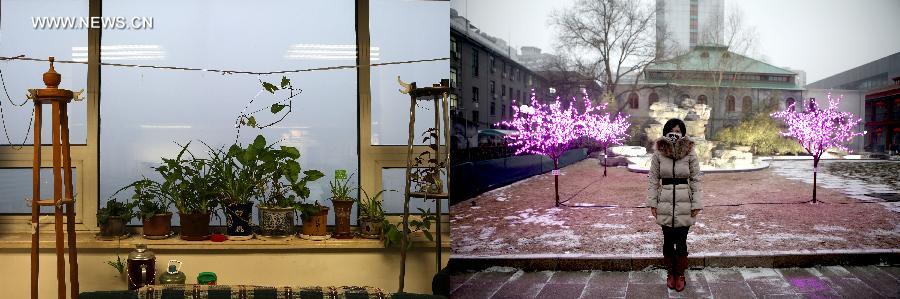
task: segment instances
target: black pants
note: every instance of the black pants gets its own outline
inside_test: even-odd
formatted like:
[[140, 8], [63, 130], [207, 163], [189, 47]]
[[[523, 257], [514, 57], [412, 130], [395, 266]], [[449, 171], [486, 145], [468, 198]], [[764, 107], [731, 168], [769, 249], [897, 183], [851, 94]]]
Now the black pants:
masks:
[[675, 228], [663, 226], [662, 228], [664, 237], [663, 252], [664, 256], [682, 256], [687, 255], [687, 250], [686, 239], [690, 227], [677, 227]]

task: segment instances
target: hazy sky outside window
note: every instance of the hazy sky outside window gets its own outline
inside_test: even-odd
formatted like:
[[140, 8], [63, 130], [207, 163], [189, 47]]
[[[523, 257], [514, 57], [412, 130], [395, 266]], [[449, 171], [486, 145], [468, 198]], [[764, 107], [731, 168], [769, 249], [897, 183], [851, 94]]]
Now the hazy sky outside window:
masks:
[[[155, 24], [153, 30], [131, 31], [104, 31], [102, 43], [104, 62], [116, 62], [259, 71], [269, 71], [356, 64], [355, 52], [354, 1], [258, 1], [205, 1], [156, 1], [150, 2], [104, 1], [103, 14], [119, 16], [153, 16]], [[261, 90], [259, 80], [278, 82], [282, 76], [224, 75], [214, 73], [139, 69], [104, 66], [102, 70], [100, 195], [102, 204], [115, 191], [143, 175], [158, 179], [151, 167], [159, 164], [162, 157], [175, 157], [181, 144], [192, 142], [190, 148], [196, 155], [205, 156], [206, 150], [200, 140], [217, 147], [231, 144], [235, 139], [234, 120], [249, 100], [258, 95], [250, 111], [265, 107], [285, 97], [281, 92], [273, 95]], [[294, 86], [304, 91], [294, 99], [293, 111], [281, 124], [261, 130], [242, 127], [239, 142], [246, 144], [262, 133], [270, 143], [280, 140], [280, 144], [297, 147], [301, 153], [300, 165], [304, 169], [318, 169], [327, 175], [311, 185], [311, 199], [330, 206], [328, 182], [336, 169], [345, 169], [352, 173], [357, 173], [356, 69], [346, 69], [288, 74]], [[261, 124], [273, 119], [267, 109], [256, 116]], [[212, 223], [219, 224], [225, 221], [213, 218]], [[329, 214], [329, 223], [333, 223], [333, 215]]]
[[[773, 65], [806, 71], [808, 84], [900, 51], [900, 36], [896, 32], [896, 28], [900, 28], [900, 19], [895, 17], [900, 8], [900, 1], [890, 0], [853, 1], [847, 0], [795, 0], [791, 1], [761, 0], [747, 1], [725, 0], [725, 13], [738, 6], [744, 13], [744, 22], [756, 29], [758, 40], [755, 46], [758, 56]], [[505, 40], [515, 47], [536, 46], [547, 52], [553, 52], [555, 31], [549, 25], [547, 17], [554, 10], [572, 6], [573, 0], [548, 1], [542, 0], [451, 0], [451, 7], [484, 32]], [[645, 1], [650, 5], [654, 5], [655, 1]]]

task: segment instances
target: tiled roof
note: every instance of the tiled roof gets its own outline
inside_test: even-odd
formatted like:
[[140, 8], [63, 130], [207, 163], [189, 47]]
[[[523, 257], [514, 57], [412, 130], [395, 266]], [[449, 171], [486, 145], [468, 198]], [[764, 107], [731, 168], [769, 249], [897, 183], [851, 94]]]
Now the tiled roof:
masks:
[[683, 55], [667, 60], [655, 63], [647, 66], [647, 71], [692, 71], [715, 72], [723, 71], [727, 72], [767, 74], [796, 75], [796, 73], [779, 67], [735, 53], [728, 51], [726, 46], [716, 45], [710, 45], [706, 46], [696, 46], [689, 52]]

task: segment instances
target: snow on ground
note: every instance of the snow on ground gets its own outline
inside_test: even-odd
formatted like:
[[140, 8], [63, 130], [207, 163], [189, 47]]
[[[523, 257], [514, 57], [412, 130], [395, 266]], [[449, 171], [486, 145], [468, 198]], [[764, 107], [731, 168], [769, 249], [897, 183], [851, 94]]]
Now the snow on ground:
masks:
[[[583, 204], [582, 207], [554, 207], [553, 178], [550, 174], [532, 177], [451, 206], [452, 253], [460, 255], [523, 256], [536, 254], [551, 255], [660, 255], [663, 234], [647, 208], [642, 208], [646, 194], [646, 174], [633, 173], [621, 168], [609, 168], [607, 177], [602, 177], [602, 168], [596, 167], [596, 160], [589, 159], [562, 169], [569, 176], [560, 179], [560, 199]], [[895, 249], [900, 242], [900, 214], [876, 204], [862, 204], [842, 189], [833, 188], [834, 179], [818, 190], [818, 198], [822, 203], [728, 206], [736, 203], [753, 202], [789, 203], [807, 201], [811, 194], [812, 184], [784, 177], [804, 172], [778, 160], [770, 169], [755, 172], [706, 174], [702, 183], [707, 205], [688, 234], [689, 252], [700, 255], [837, 250]], [[852, 183], [857, 192], [877, 190], [882, 187], [861, 181]], [[614, 205], [614, 208], [586, 207], [595, 205]], [[791, 171], [778, 170], [793, 167]]]

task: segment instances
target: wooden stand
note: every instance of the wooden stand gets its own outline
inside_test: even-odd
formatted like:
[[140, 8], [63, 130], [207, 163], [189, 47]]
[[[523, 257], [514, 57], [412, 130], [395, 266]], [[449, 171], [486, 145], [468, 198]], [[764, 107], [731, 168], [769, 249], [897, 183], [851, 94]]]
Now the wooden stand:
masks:
[[[411, 198], [435, 199], [436, 230], [434, 235], [436, 271], [441, 271], [441, 260], [441, 200], [449, 198], [448, 193], [428, 194], [420, 192], [412, 192], [410, 178], [412, 171], [414, 158], [413, 153], [415, 134], [414, 130], [416, 119], [416, 107], [417, 101], [434, 101], [434, 129], [439, 137], [435, 138], [437, 160], [444, 162], [447, 180], [443, 184], [448, 187], [450, 174], [449, 144], [445, 145], [445, 151], [441, 155], [441, 137], [449, 143], [450, 138], [449, 127], [449, 80], [445, 79], [431, 87], [417, 88], [415, 81], [407, 85], [400, 81], [405, 88], [402, 92], [410, 95], [410, 105], [409, 128], [407, 156], [406, 179], [404, 197], [404, 209], [402, 222], [403, 230], [401, 241], [401, 255], [400, 292], [403, 292], [405, 271], [405, 263], [409, 238], [409, 203]], [[439, 165], [433, 164], [436, 173], [439, 169]], [[440, 127], [443, 121], [443, 128]]]
[[[77, 255], [75, 229], [74, 201], [67, 112], [67, 104], [77, 95], [71, 91], [58, 88], [62, 76], [54, 71], [53, 65], [54, 57], [49, 57], [50, 69], [43, 76], [43, 80], [46, 85], [44, 89], [30, 89], [28, 97], [34, 101], [34, 126], [33, 191], [31, 221], [32, 225], [31, 272], [31, 299], [38, 299], [39, 259], [39, 228], [40, 206], [54, 206], [54, 217], [57, 264], [58, 298], [62, 299], [66, 298], [65, 266], [64, 244], [63, 235], [67, 233], [68, 239], [69, 263], [70, 271], [69, 276], [71, 283], [71, 298], [78, 298], [79, 290]], [[51, 129], [52, 141], [53, 181], [54, 191], [52, 199], [40, 199], [41, 138], [42, 120], [42, 107], [45, 103], [51, 105], [52, 124]], [[63, 206], [65, 206], [65, 217], [66, 231], [63, 233]]]

